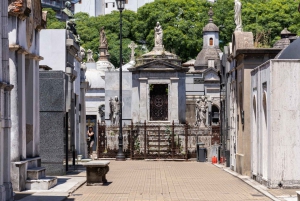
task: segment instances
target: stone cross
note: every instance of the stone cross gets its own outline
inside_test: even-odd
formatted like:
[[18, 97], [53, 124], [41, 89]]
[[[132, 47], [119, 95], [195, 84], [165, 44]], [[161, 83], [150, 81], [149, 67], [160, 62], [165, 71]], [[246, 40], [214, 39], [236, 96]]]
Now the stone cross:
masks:
[[129, 49], [130, 47], [131, 51], [131, 56], [130, 61], [134, 61], [135, 59], [135, 50], [138, 46], [132, 41], [131, 42], [128, 46]]
[[210, 9], [208, 13], [208, 14], [210, 18], [209, 17], [209, 22], [213, 22], [213, 19], [212, 18], [214, 14], [211, 6]]

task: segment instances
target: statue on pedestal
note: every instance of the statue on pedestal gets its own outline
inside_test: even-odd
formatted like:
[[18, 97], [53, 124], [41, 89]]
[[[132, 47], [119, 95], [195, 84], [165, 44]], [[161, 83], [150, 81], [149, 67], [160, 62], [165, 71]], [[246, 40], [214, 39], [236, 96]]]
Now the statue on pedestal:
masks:
[[157, 22], [157, 24], [155, 28], [154, 27], [155, 33], [155, 47], [162, 47], [163, 45], [163, 30], [159, 22]]
[[120, 104], [118, 98], [118, 96], [115, 96], [115, 99], [110, 98], [109, 103], [110, 108], [110, 112], [109, 116], [111, 121], [111, 125], [118, 125], [119, 121]]
[[105, 33], [104, 27], [103, 26], [100, 30], [100, 47], [107, 47], [108, 41], [107, 43], [107, 39]]
[[234, 17], [236, 26], [235, 30], [238, 31], [242, 31], [242, 22], [241, 13], [242, 5], [240, 1], [241, 0], [235, 0], [235, 5], [234, 9], [235, 11], [235, 15]]

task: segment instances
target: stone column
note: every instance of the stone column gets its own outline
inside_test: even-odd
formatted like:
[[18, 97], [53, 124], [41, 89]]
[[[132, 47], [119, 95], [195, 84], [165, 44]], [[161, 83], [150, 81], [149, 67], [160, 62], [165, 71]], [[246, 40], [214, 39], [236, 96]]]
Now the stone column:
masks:
[[35, 84], [36, 85], [35, 81], [36, 82], [34, 74], [35, 66], [35, 61], [29, 58], [26, 58], [25, 73], [25, 86], [26, 94], [25, 92], [26, 104], [26, 158], [30, 157], [30, 158], [34, 157], [34, 147], [35, 141], [34, 136], [36, 131], [34, 126], [35, 122], [33, 121], [35, 121], [34, 117], [35, 117], [36, 92], [34, 88]]
[[35, 133], [34, 137], [35, 141], [34, 148], [34, 156], [38, 157], [39, 155], [40, 157], [40, 111], [40, 101], [39, 76], [39, 61], [37, 60], [35, 60], [34, 74], [35, 82], [34, 90], [36, 94], [35, 97], [35, 116], [34, 121]]
[[14, 87], [11, 93], [11, 119], [12, 123], [11, 128], [11, 161], [14, 162], [19, 161], [26, 158], [26, 125], [25, 96], [25, 57], [26, 51], [20, 50], [16, 52], [14, 51], [10, 51], [10, 58], [9, 62], [10, 70], [10, 82]]
[[11, 165], [10, 160], [11, 162], [11, 145], [10, 147], [11, 139], [11, 117], [10, 110], [11, 104], [10, 106], [11, 99], [10, 95], [12, 88], [13, 90], [13, 85], [6, 85], [4, 89], [4, 97], [3, 95], [4, 102], [4, 106], [3, 110], [4, 114], [4, 117], [2, 125], [4, 134], [4, 149], [6, 153], [4, 157], [4, 167], [3, 169], [5, 174], [4, 177], [4, 183], [6, 194], [6, 199], [9, 200], [13, 200], [13, 191], [12, 186], [10, 173]]
[[139, 78], [140, 82], [140, 100], [139, 116], [139, 120], [142, 122], [149, 119], [147, 119], [148, 113], [149, 112], [147, 107], [148, 95], [147, 84], [148, 78]]
[[179, 93], [178, 94], [179, 89], [178, 86], [179, 88], [178, 81], [179, 83], [179, 78], [170, 78], [171, 82], [171, 84], [169, 94], [169, 101], [170, 105], [169, 108], [171, 111], [169, 112], [170, 116], [169, 116], [168, 120], [172, 122], [174, 120], [175, 124], [177, 122], [178, 124], [179, 120], [179, 109], [178, 105]]

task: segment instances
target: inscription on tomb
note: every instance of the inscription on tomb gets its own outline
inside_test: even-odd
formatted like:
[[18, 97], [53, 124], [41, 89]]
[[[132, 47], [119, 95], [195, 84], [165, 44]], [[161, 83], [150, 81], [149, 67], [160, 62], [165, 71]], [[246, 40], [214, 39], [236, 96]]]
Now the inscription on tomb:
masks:
[[194, 78], [194, 84], [201, 84], [205, 81], [204, 80], [203, 78]]

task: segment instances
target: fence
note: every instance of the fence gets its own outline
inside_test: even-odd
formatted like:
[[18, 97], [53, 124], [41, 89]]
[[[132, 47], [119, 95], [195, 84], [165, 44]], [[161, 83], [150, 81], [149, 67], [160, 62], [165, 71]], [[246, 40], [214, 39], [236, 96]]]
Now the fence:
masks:
[[[185, 124], [162, 124], [148, 124], [144, 123], [137, 123], [125, 126], [122, 127], [123, 141], [123, 150], [126, 158], [137, 159], [183, 159], [196, 158], [196, 146], [198, 142], [205, 142], [205, 147], [209, 148], [216, 133], [212, 134], [212, 128], [201, 128]], [[117, 154], [119, 146], [118, 147], [119, 127], [117, 126], [107, 126], [107, 125], [98, 123], [98, 158], [115, 158]]]

